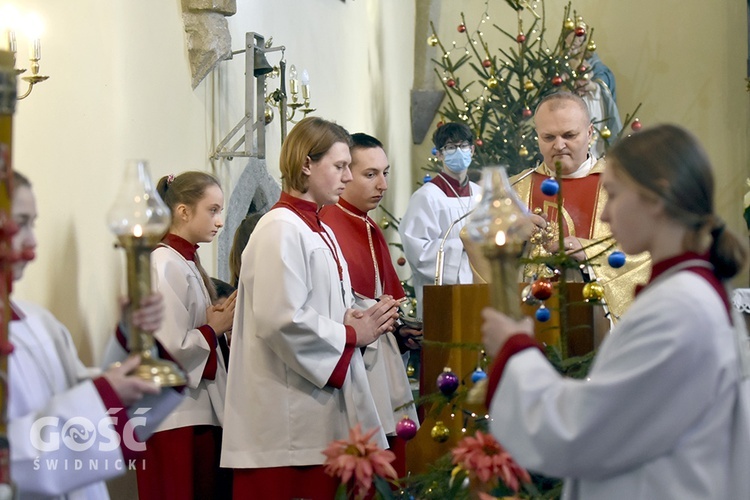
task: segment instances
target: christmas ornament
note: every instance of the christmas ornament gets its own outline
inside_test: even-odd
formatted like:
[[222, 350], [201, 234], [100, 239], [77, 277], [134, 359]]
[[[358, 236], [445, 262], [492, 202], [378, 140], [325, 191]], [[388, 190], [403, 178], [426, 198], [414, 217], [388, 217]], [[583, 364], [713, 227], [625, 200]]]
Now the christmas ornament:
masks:
[[558, 75], [557, 75], [552, 78], [551, 82], [553, 86], [559, 86], [563, 83], [563, 79]]
[[384, 217], [385, 218], [382, 218], [379, 224], [379, 225], [383, 230], [387, 229], [390, 225], [390, 224], [389, 220]]
[[397, 259], [397, 264], [400, 266], [404, 266], [406, 262], [406, 259], [402, 256]]
[[541, 189], [542, 193], [548, 196], [552, 196], [557, 194], [559, 190], [559, 185], [555, 178], [549, 178], [544, 180], [541, 184]]
[[[452, 469], [448, 486], [452, 489], [456, 487], [454, 485], [456, 480], [456, 476], [464, 470], [459, 464]], [[463, 479], [460, 486], [460, 489], [468, 489], [470, 485], [470, 480], [468, 475], [464, 475]]]
[[529, 107], [525, 107], [522, 111], [522, 116], [525, 118], [530, 118], [532, 115], [533, 114]]
[[433, 147], [431, 151], [432, 155], [435, 156], [436, 156], [438, 152], [437, 148], [435, 148]]
[[604, 295], [604, 289], [602, 285], [597, 281], [592, 281], [584, 285], [582, 293], [583, 297], [586, 302], [599, 302], [603, 299]]
[[541, 302], [531, 293], [531, 285], [526, 285], [523, 290], [521, 296], [523, 303], [531, 306], [539, 304]]
[[488, 88], [493, 89], [497, 87], [498, 85], [498, 80], [493, 76], [487, 80], [487, 84]]
[[534, 297], [539, 300], [546, 300], [551, 297], [553, 290], [553, 285], [549, 280], [545, 279], [538, 279], [531, 284], [531, 292]]
[[611, 132], [606, 125], [601, 129], [600, 134], [600, 136], [605, 139], [607, 139], [611, 137]]
[[626, 257], [624, 253], [620, 251], [613, 251], [608, 257], [608, 264], [613, 268], [619, 268], [623, 266], [626, 262]]
[[431, 430], [431, 436], [433, 440], [439, 443], [442, 443], [448, 440], [450, 436], [450, 431], [446, 425], [441, 421], [437, 421]]
[[631, 124], [631, 129], [635, 131], [639, 131], [642, 127], [642, 124], [638, 118], [635, 118]]
[[551, 313], [549, 309], [548, 309], [543, 305], [536, 310], [535, 317], [537, 321], [542, 322], [548, 322], [551, 317]]
[[588, 69], [584, 64], [581, 64], [577, 69], [578, 74], [581, 75], [584, 73], [585, 73], [589, 70]]
[[456, 83], [454, 79], [449, 79], [446, 81], [446, 85], [449, 87], [455, 87]]
[[531, 91], [535, 88], [534, 83], [530, 80], [526, 80], [524, 84], [524, 89], [527, 91]]
[[414, 376], [416, 372], [416, 368], [411, 364], [410, 363], [407, 367], [406, 372], [408, 377], [412, 377]]
[[433, 46], [433, 47], [437, 45], [439, 40], [435, 34], [433, 34], [429, 36], [427, 40], [428, 45]]
[[457, 26], [457, 31], [460, 33], [464, 33], [466, 30], [466, 26], [462, 23]]
[[580, 37], [581, 37], [585, 36], [586, 32], [585, 28], [581, 26], [579, 26], [575, 28], [574, 33], [575, 31], [575, 36]]
[[523, 145], [519, 148], [519, 149], [518, 153], [520, 157], [524, 157], [528, 156], [529, 153], [527, 148]]
[[397, 422], [396, 427], [396, 433], [398, 437], [407, 441], [413, 438], [416, 434], [418, 429], [416, 423], [407, 416], [405, 416]]
[[431, 175], [428, 172], [423, 178], [423, 183], [426, 183], [431, 181], [432, 179]]
[[524, 33], [519, 33], [516, 39], [518, 43], [523, 43], [526, 39], [526, 37]]
[[449, 367], [444, 368], [442, 373], [438, 375], [437, 380], [437, 385], [439, 389], [444, 395], [449, 396], [455, 392], [459, 385], [459, 380], [456, 374], [452, 372]]
[[443, 121], [438, 121], [436, 125], [437, 128], [443, 127], [444, 123]]
[[574, 21], [570, 18], [566, 18], [563, 24], [563, 28], [566, 30], [570, 31], [574, 30], [575, 26], [575, 25]]
[[488, 68], [492, 66], [492, 61], [489, 59], [484, 59], [482, 63], [483, 67]]
[[482, 139], [477, 139], [475, 142], [476, 146], [480, 147], [483, 146], [483, 142]]
[[487, 378], [487, 374], [485, 371], [478, 367], [472, 374], [471, 379], [473, 383], [476, 383]]
[[586, 49], [589, 52], [593, 52], [595, 51], [597, 47], [595, 42], [593, 40], [589, 40]]

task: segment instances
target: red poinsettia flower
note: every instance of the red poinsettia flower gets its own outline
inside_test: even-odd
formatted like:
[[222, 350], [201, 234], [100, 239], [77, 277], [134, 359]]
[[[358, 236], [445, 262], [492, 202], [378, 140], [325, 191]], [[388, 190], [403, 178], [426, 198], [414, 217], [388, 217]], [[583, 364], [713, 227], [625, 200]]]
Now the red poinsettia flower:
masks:
[[326, 474], [339, 477], [343, 483], [347, 483], [354, 476], [357, 496], [363, 496], [371, 489], [373, 478], [373, 473], [382, 477], [395, 480], [399, 477], [390, 463], [396, 458], [393, 452], [381, 449], [374, 443], [370, 442], [371, 437], [378, 431], [377, 427], [363, 435], [361, 431], [361, 427], [358, 423], [349, 433], [349, 440], [337, 440], [330, 443], [323, 453], [327, 458], [324, 463]]
[[506, 450], [499, 444], [491, 434], [487, 434], [477, 431], [474, 437], [468, 436], [462, 439], [452, 451], [453, 463], [462, 467], [484, 484], [494, 482], [497, 478], [501, 479], [506, 486], [517, 492], [520, 487], [520, 483], [530, 483], [531, 479], [527, 471], [519, 466]]

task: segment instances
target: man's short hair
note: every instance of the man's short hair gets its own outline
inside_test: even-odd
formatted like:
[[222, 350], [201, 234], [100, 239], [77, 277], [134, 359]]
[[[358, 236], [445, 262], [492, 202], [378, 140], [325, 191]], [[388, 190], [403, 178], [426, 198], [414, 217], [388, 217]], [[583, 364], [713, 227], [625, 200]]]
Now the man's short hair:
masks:
[[549, 108], [551, 112], [562, 107], [567, 103], [573, 103], [579, 106], [580, 109], [584, 112], [589, 123], [591, 119], [589, 111], [585, 101], [579, 95], [569, 92], [554, 92], [556, 93], [549, 94], [542, 98], [536, 107], [534, 117], [545, 103], [549, 103]]
[[382, 142], [376, 138], [368, 134], [359, 132], [351, 135], [352, 143], [349, 149], [368, 149], [379, 148], [384, 149]]
[[449, 142], [451, 142], [459, 144], [463, 142], [474, 144], [474, 136], [470, 128], [465, 123], [451, 122], [438, 127], [433, 134], [433, 143], [438, 150], [445, 146]]

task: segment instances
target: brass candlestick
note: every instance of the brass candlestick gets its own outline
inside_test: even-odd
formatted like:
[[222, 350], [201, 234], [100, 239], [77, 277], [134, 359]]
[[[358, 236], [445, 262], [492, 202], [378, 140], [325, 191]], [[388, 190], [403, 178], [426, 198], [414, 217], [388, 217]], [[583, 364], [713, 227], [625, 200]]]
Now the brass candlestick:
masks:
[[[110, 228], [118, 238], [119, 245], [126, 250], [128, 292], [131, 308], [137, 308], [143, 298], [152, 293], [150, 255], [170, 225], [171, 217], [170, 212], [157, 193], [151, 181], [146, 161], [130, 161], [127, 166], [124, 181], [113, 206], [108, 215]], [[129, 334], [128, 347], [131, 353], [140, 355], [141, 363], [133, 373], [143, 379], [152, 381], [161, 386], [177, 386], [186, 384], [186, 377], [182, 370], [173, 362], [161, 359], [156, 356], [155, 341], [151, 333], [141, 330], [132, 323], [132, 314], [128, 314], [125, 321]]]

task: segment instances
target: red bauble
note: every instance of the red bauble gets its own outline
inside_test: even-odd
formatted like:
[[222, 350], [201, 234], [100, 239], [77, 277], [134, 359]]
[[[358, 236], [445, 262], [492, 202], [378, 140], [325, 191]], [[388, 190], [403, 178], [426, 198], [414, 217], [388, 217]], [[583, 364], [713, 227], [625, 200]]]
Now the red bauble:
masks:
[[482, 63], [483, 67], [488, 68], [492, 66], [492, 61], [489, 59], [484, 59]]
[[476, 146], [480, 146], [479, 147], [483, 146], [483, 141], [481, 139], [477, 139], [475, 142]]
[[585, 65], [581, 64], [577, 69], [578, 73], [581, 74], [582, 74], [589, 70], [588, 69]]
[[444, 122], [443, 121], [439, 121], [438, 123], [437, 121], [436, 127], [438, 128], [443, 126], [444, 124]]
[[400, 266], [404, 266], [406, 263], [406, 259], [402, 256], [397, 259], [397, 264]]
[[631, 124], [631, 129], [635, 131], [639, 131], [642, 127], [642, 124], [639, 119], [635, 118]]
[[563, 79], [558, 75], [554, 77], [553, 77], [551, 81], [552, 85], [555, 86], [559, 86], [563, 83]]
[[584, 36], [586, 33], [586, 32], [585, 28], [578, 26], [580, 27], [576, 27], [574, 31], [575, 35], [575, 36], [580, 37]]
[[528, 118], [532, 116], [533, 113], [532, 112], [529, 107], [525, 107], [522, 111], [522, 115], [524, 118]]
[[466, 26], [462, 23], [457, 26], [457, 31], [460, 33], [464, 33], [466, 30]]
[[406, 416], [397, 422], [396, 427], [396, 433], [398, 437], [407, 441], [411, 439], [416, 435], [417, 431], [417, 426], [415, 422]]
[[553, 289], [553, 285], [549, 280], [543, 279], [539, 279], [532, 283], [531, 288], [531, 292], [534, 297], [539, 300], [546, 300], [551, 297]]
[[453, 87], [457, 84], [456, 83], [454, 79], [448, 79], [446, 82], [446, 84], [447, 86], [452, 88]]
[[526, 38], [525, 34], [521, 33], [519, 33], [516, 39], [518, 43], [523, 43], [526, 39]]

